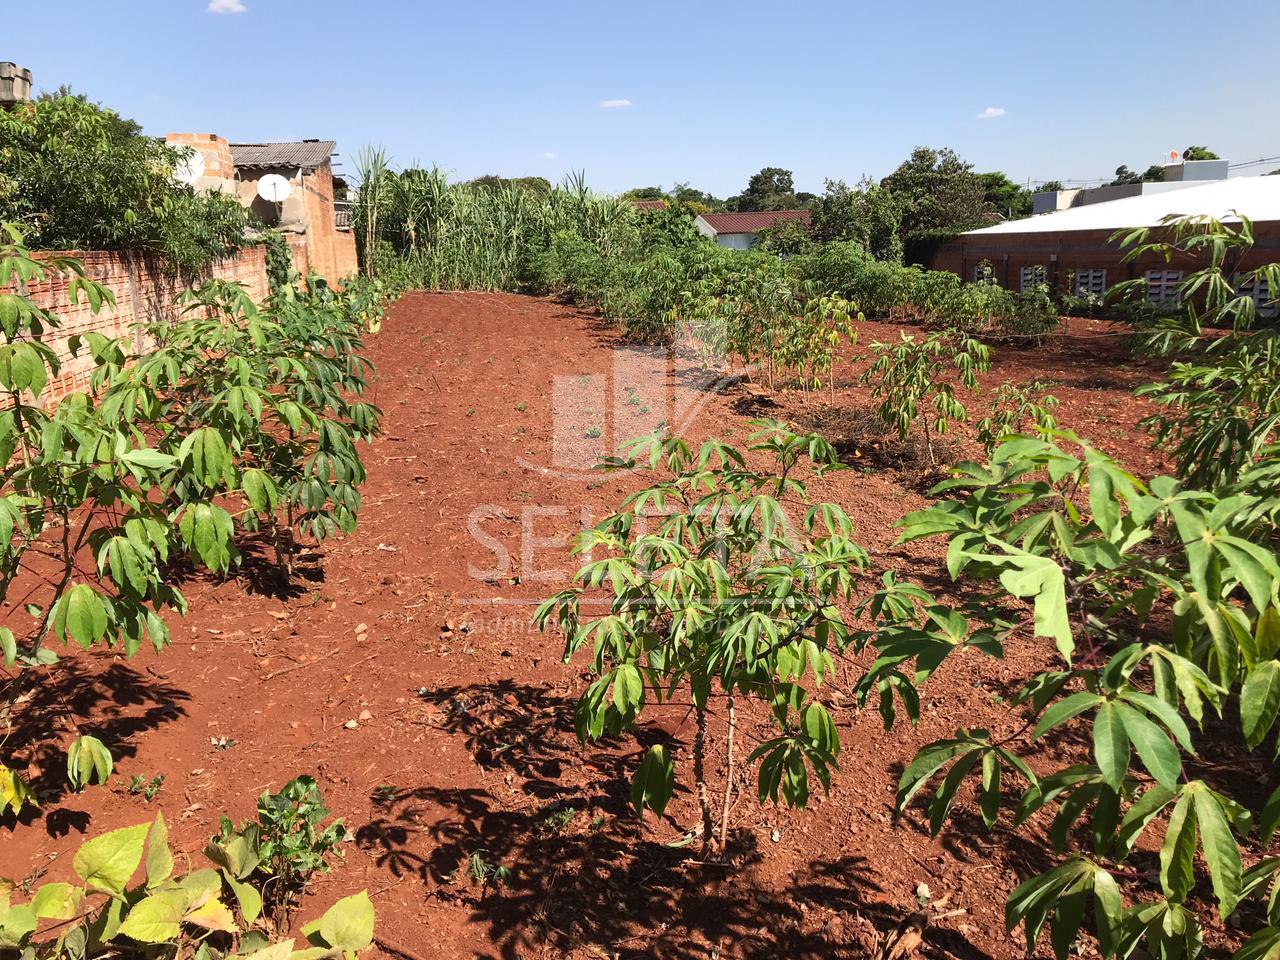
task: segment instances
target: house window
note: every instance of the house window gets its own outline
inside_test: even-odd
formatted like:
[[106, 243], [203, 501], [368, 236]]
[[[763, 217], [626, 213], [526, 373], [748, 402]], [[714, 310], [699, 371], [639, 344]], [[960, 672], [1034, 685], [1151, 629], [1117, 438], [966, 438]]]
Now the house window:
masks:
[[1106, 290], [1106, 277], [1107, 273], [1106, 269], [1077, 268], [1074, 272], [1074, 295], [1078, 297], [1095, 296], [1102, 296]]
[[1277, 314], [1277, 302], [1272, 296], [1269, 286], [1265, 278], [1260, 278], [1253, 274], [1242, 275], [1237, 274], [1234, 280], [1238, 297], [1248, 297], [1253, 301], [1258, 316], [1264, 318], [1274, 318]]
[[973, 282], [978, 283], [988, 283], [995, 284], [996, 282], [993, 269], [989, 261], [985, 260], [975, 266], [973, 270]]
[[1168, 306], [1177, 306], [1180, 302], [1180, 295], [1179, 286], [1183, 277], [1182, 271], [1176, 270], [1148, 270], [1145, 275], [1148, 302], [1159, 305]]
[[1025, 266], [1020, 269], [1020, 292], [1027, 292], [1038, 286], [1046, 283], [1046, 268], [1042, 265]]

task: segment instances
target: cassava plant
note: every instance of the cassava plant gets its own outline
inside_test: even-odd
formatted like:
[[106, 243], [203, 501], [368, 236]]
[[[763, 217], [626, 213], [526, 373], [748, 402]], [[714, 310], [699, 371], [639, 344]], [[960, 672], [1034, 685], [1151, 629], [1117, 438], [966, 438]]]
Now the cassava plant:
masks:
[[[1273, 315], [1280, 296], [1280, 263], [1261, 263], [1243, 270], [1238, 265], [1256, 259], [1252, 221], [1242, 216], [1237, 227], [1209, 217], [1171, 217], [1158, 228], [1121, 232], [1114, 237], [1129, 249], [1125, 259], [1158, 256], [1168, 261], [1204, 263], [1199, 269], [1188, 273], [1178, 286], [1180, 309], [1176, 315], [1157, 319], [1139, 334], [1146, 350], [1176, 357], [1164, 380], [1138, 390], [1162, 409], [1142, 421], [1160, 448], [1172, 452], [1180, 476], [1203, 486], [1230, 482], [1257, 459], [1259, 452], [1280, 437], [1280, 330], [1258, 324], [1260, 308]], [[1111, 295], [1122, 297], [1146, 284], [1140, 279], [1116, 286]]]
[[[1280, 705], [1280, 569], [1276, 555], [1280, 494], [1280, 450], [1272, 448], [1233, 485], [1203, 490], [1165, 475], [1143, 482], [1071, 435], [1048, 438], [1015, 437], [998, 446], [989, 466], [963, 463], [934, 492], [944, 499], [901, 520], [902, 541], [941, 537], [947, 541], [946, 565], [961, 594], [1022, 638], [1045, 641], [1044, 655], [1057, 661], [1027, 679], [1015, 702], [1026, 721], [1009, 735], [968, 728], [922, 747], [901, 776], [896, 806], [903, 815], [932, 785], [927, 817], [932, 834], [940, 832], [971, 781], [986, 826], [1008, 815], [1016, 832], [1045, 829], [1059, 861], [1027, 879], [1007, 899], [1008, 929], [1023, 926], [1030, 950], [1047, 924], [1054, 955], [1066, 960], [1087, 929], [1103, 957], [1130, 957], [1138, 947], [1161, 960], [1192, 960], [1202, 951], [1208, 913], [1224, 921], [1236, 915], [1249, 937], [1237, 960], [1260, 960], [1280, 953], [1280, 860], [1269, 849], [1280, 820], [1280, 795], [1275, 778], [1276, 720]], [[908, 687], [927, 675], [966, 644], [905, 650], [897, 682]], [[962, 618], [955, 626], [971, 648], [1002, 658], [1004, 645], [985, 625], [972, 634]], [[1046, 737], [1089, 746], [1064, 766], [1042, 749]]]
[[878, 414], [885, 424], [895, 429], [904, 441], [917, 425], [923, 434], [926, 452], [931, 466], [937, 462], [933, 445], [934, 436], [946, 435], [952, 422], [966, 420], [966, 408], [956, 395], [956, 386], [948, 378], [954, 375], [963, 389], [976, 394], [978, 387], [978, 374], [989, 370], [990, 350], [977, 340], [953, 330], [933, 332], [919, 339], [914, 335], [902, 333], [897, 344], [872, 342], [873, 362], [861, 379], [872, 386], [872, 398], [879, 400]]
[[1027, 432], [1032, 428], [1052, 430], [1058, 426], [1054, 413], [1060, 402], [1046, 391], [1045, 385], [1036, 380], [1022, 386], [1007, 381], [999, 386], [993, 395], [989, 414], [977, 424], [977, 438], [989, 457], [1001, 440], [1010, 435]]
[[[713, 439], [694, 452], [681, 438], [657, 435], [632, 443], [629, 458], [609, 462], [610, 469], [633, 469], [638, 461], [655, 476], [652, 484], [626, 498], [621, 508], [584, 536], [578, 548], [587, 561], [575, 578], [578, 584], [547, 599], [538, 610], [534, 621], [542, 630], [557, 622], [565, 637], [565, 659], [589, 649], [594, 677], [575, 708], [575, 728], [583, 742], [632, 730], [653, 705], [687, 706], [693, 716], [692, 779], [700, 816], [691, 833], [724, 849], [736, 770], [736, 711], [739, 700], [759, 701], [768, 707], [778, 735], [758, 745], [745, 760], [758, 766], [758, 796], [804, 807], [810, 794], [811, 775], [826, 789], [841, 746], [834, 722], [813, 693], [832, 668], [832, 651], [843, 649], [849, 634], [838, 603], [850, 595], [867, 556], [851, 538], [852, 524], [839, 505], [809, 503], [805, 481], [838, 467], [835, 452], [819, 435], [798, 433], [775, 421], [757, 421], [744, 452]], [[638, 814], [647, 807], [662, 816], [676, 786], [675, 756], [661, 743], [648, 749], [635, 774], [632, 799]], [[723, 734], [728, 759], [718, 818], [714, 818], [706, 760], [713, 717]], [[608, 614], [585, 616], [582, 607], [599, 593], [608, 598]]]

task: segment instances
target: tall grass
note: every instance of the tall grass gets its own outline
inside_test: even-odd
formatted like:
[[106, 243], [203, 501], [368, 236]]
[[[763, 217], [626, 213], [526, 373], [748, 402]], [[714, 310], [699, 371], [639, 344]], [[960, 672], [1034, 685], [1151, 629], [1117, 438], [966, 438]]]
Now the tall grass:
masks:
[[531, 261], [550, 247], [556, 234], [570, 233], [590, 243], [606, 256], [617, 255], [635, 237], [637, 216], [631, 203], [590, 191], [581, 173], [571, 176], [544, 198], [510, 185], [492, 187], [450, 182], [439, 168], [392, 171], [381, 150], [363, 151], [358, 159], [360, 185], [354, 210], [355, 226], [365, 273], [394, 272], [400, 283], [434, 289], [477, 290], [515, 290], [523, 287]]

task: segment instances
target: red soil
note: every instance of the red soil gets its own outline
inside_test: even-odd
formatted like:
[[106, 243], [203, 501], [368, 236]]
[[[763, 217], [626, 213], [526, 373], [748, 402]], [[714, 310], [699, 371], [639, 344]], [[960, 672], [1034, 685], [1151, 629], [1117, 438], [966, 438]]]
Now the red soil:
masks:
[[[1003, 931], [1003, 900], [1019, 879], [1046, 863], [1044, 851], [999, 827], [987, 835], [966, 794], [943, 836], [931, 841], [917, 810], [893, 824], [890, 811], [897, 774], [919, 745], [965, 724], [1012, 733], [1023, 719], [1005, 703], [1016, 684], [1046, 660], [1041, 644], [1013, 644], [1006, 661], [964, 656], [924, 687], [924, 719], [886, 734], [874, 709], [856, 712], [846, 695], [859, 673], [848, 659], [829, 692], [845, 745], [832, 793], [801, 813], [759, 805], [748, 782], [733, 809], [733, 855], [728, 863], [700, 864], [694, 849], [665, 846], [697, 820], [692, 798], [681, 792], [663, 818], [634, 819], [626, 808], [636, 742], [581, 747], [572, 734], [572, 706], [584, 683], [584, 663], [561, 664], [560, 640], [529, 628], [534, 602], [568, 582], [568, 537], [609, 510], [640, 478], [591, 476], [578, 469], [612, 445], [670, 418], [692, 439], [745, 436], [745, 412], [831, 423], [868, 404], [865, 388], [841, 385], [830, 395], [785, 392], [764, 398], [747, 385], [704, 393], [697, 365], [626, 347], [595, 319], [557, 304], [509, 295], [414, 293], [402, 299], [370, 342], [386, 433], [366, 450], [369, 476], [358, 532], [317, 550], [288, 597], [265, 590], [252, 561], [237, 580], [189, 582], [190, 615], [173, 623], [173, 648], [127, 660], [109, 651], [71, 651], [19, 715], [9, 745], [53, 793], [38, 812], [0, 830], [0, 876], [67, 879], [71, 853], [85, 837], [165, 813], [175, 846], [196, 856], [224, 811], [237, 819], [251, 815], [258, 792], [309, 772], [356, 838], [332, 873], [314, 881], [301, 915], [309, 919], [344, 894], [366, 887], [374, 898], [383, 948], [423, 957], [862, 957], [916, 908], [916, 887], [925, 882], [940, 910], [926, 938], [925, 953], [970, 958], [1018, 956], [1022, 937]], [[1036, 349], [999, 348], [987, 381], [1050, 379], [1062, 421], [1145, 475], [1163, 467], [1133, 425], [1144, 409], [1130, 391], [1152, 375], [1125, 359], [1113, 330], [1079, 321], [1056, 341]], [[942, 590], [935, 544], [892, 548], [894, 519], [927, 503], [909, 466], [902, 470], [847, 470], [814, 485], [812, 495], [844, 504], [879, 571], [891, 565]], [[59, 753], [77, 732], [99, 735], [118, 758], [112, 786], [60, 793]], [[641, 733], [647, 742], [664, 730], [687, 747], [692, 727], [673, 707]], [[510, 868], [506, 885], [484, 888], [466, 877], [471, 856]], [[131, 775], [166, 778], [151, 804], [125, 789]], [[896, 326], [865, 323], [859, 343], [898, 336]], [[711, 760], [718, 790], [724, 752]]]

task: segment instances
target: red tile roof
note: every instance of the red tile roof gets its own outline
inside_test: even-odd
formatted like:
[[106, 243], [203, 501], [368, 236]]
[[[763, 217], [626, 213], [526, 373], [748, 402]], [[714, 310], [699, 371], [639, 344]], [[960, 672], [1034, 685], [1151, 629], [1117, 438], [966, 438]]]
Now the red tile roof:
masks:
[[644, 211], [654, 211], [666, 209], [667, 203], [664, 199], [638, 199], [632, 201], [634, 207], [639, 210]]
[[717, 234], [742, 233], [755, 233], [772, 226], [779, 220], [797, 221], [808, 227], [810, 223], [810, 211], [806, 209], [715, 214], [703, 214], [702, 219], [709, 224]]

